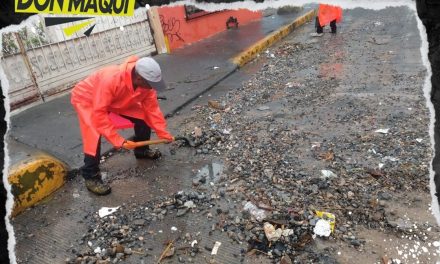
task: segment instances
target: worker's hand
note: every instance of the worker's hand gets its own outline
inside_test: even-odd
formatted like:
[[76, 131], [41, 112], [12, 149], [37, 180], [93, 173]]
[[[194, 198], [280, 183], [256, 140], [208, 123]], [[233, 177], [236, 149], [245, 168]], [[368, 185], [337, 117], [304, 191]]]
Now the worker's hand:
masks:
[[135, 142], [127, 140], [126, 139], [122, 145], [122, 148], [129, 150], [135, 149], [136, 147], [136, 146]]
[[169, 141], [166, 143], [168, 144], [174, 141], [175, 141], [175, 137], [168, 138]]
[[174, 141], [175, 141], [175, 137], [171, 136], [172, 137], [163, 138], [168, 140], [169, 141], [165, 143], [168, 144]]

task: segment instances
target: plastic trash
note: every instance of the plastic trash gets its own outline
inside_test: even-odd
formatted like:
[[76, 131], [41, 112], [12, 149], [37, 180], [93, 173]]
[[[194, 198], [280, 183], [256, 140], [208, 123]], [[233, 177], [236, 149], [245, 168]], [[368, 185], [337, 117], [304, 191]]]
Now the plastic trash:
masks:
[[382, 158], [382, 161], [388, 161], [395, 162], [399, 160], [400, 159], [388, 156], [386, 156]]
[[274, 242], [280, 239], [283, 231], [280, 228], [276, 229], [275, 228], [273, 225], [267, 222], [265, 222], [264, 225], [264, 230], [266, 237], [269, 240], [267, 241], [272, 241]]
[[385, 128], [387, 129], [379, 129], [374, 132], [379, 133], [387, 134], [389, 132], [389, 128]]
[[323, 219], [319, 219], [316, 223], [315, 227], [314, 228], [314, 234], [318, 236], [323, 236], [327, 237], [330, 236], [331, 232], [331, 225], [329, 221]]
[[221, 242], [217, 241], [216, 241], [212, 250], [211, 255], [216, 255], [218, 250], [221, 245]]
[[222, 103], [218, 101], [213, 100], [209, 100], [208, 103], [209, 106], [214, 109], [219, 110], [223, 110], [225, 109], [225, 105]]
[[231, 133], [232, 129], [223, 129], [222, 133], [226, 135], [229, 135]]
[[[321, 219], [329, 222], [330, 226], [331, 233], [332, 232], [334, 232], [335, 222], [336, 217], [335, 216], [334, 214], [327, 212], [320, 211], [316, 211], [315, 213], [317, 217]], [[318, 219], [318, 221], [317, 224], [319, 221]], [[316, 229], [316, 226], [315, 227]]]
[[99, 209], [98, 213], [101, 218], [109, 215], [115, 212], [119, 207], [119, 206], [117, 207], [103, 207], [100, 209]]
[[280, 228], [275, 229], [275, 227], [271, 224], [267, 222], [265, 222], [264, 225], [264, 231], [268, 241], [272, 241], [274, 242], [280, 239], [282, 236], [285, 237], [292, 235], [294, 233], [293, 229], [284, 229], [284, 230]]
[[260, 221], [264, 220], [267, 216], [267, 212], [264, 210], [259, 208], [251, 202], [249, 200], [244, 206], [243, 210], [247, 211], [259, 221]]
[[336, 174], [329, 170], [321, 170], [322, 176], [322, 178], [336, 178], [337, 176]]

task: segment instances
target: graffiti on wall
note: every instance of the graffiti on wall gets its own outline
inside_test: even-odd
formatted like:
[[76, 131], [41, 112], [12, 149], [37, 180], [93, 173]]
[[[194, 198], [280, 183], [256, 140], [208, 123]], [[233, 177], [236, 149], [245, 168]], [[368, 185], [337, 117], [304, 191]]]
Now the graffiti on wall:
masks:
[[185, 42], [183, 38], [180, 35], [180, 20], [175, 18], [176, 17], [170, 17], [166, 22], [163, 15], [160, 15], [160, 20], [164, 35], [167, 36], [168, 40], [172, 43], [175, 39], [179, 41]]

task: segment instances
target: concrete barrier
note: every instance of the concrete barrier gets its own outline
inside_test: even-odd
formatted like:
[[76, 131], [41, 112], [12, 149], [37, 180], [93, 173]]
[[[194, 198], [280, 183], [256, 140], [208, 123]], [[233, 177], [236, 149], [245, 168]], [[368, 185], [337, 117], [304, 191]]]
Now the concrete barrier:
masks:
[[24, 210], [34, 205], [51, 194], [59, 188], [65, 183], [68, 169], [66, 164], [51, 155], [11, 140], [8, 143], [8, 149], [10, 161], [8, 180], [11, 185], [11, 191], [14, 197], [14, 204], [12, 216], [15, 216]]

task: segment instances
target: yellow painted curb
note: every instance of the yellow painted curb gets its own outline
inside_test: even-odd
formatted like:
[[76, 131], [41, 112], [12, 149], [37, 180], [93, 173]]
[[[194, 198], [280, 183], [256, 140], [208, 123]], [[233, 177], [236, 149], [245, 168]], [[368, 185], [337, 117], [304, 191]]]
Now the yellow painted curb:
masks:
[[232, 62], [240, 67], [244, 66], [247, 63], [253, 59], [256, 55], [264, 50], [276, 42], [280, 40], [286, 36], [296, 28], [313, 19], [317, 14], [317, 10], [311, 10], [302, 16], [298, 18], [289, 24], [280, 28], [276, 31], [249, 47], [244, 51], [239, 54], [233, 58], [232, 57]]
[[18, 162], [10, 167], [9, 170], [8, 180], [11, 185], [11, 191], [14, 197], [14, 206], [12, 216], [15, 216], [27, 208], [35, 204], [54, 192], [63, 185], [66, 179], [67, 171], [67, 165], [55, 158], [47, 154], [40, 152], [32, 154], [27, 158]]

